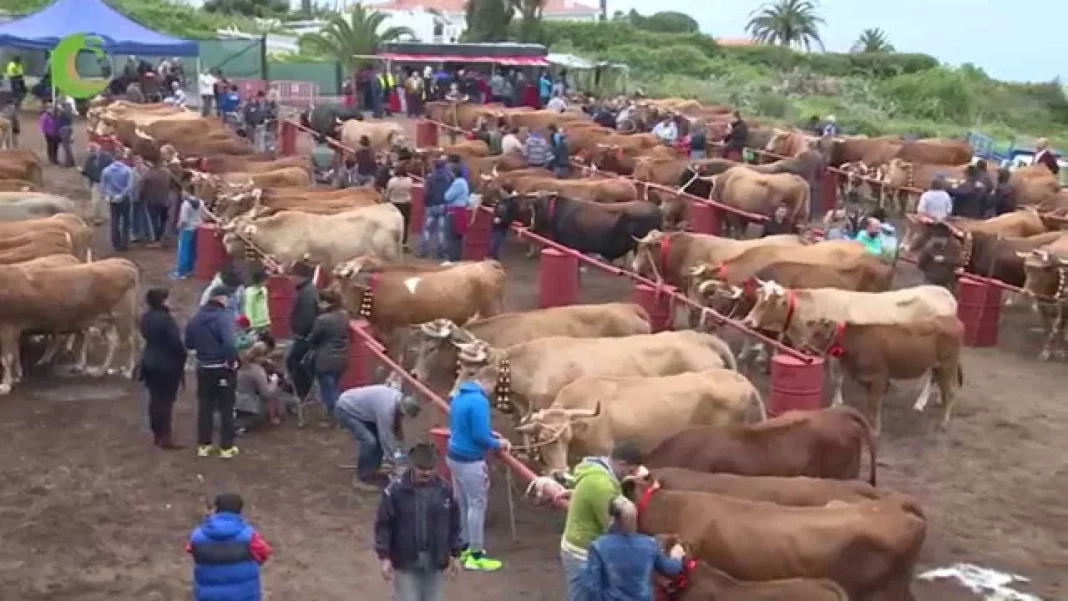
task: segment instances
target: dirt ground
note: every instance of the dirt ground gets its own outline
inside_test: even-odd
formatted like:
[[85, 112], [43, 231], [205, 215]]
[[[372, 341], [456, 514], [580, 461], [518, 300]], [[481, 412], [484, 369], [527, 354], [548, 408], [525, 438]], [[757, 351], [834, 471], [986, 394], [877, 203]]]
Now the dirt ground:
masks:
[[[345, 431], [310, 427], [300, 431], [292, 422], [241, 439], [242, 456], [231, 462], [194, 458], [192, 451], [162, 453], [151, 446], [144, 415], [145, 393], [127, 380], [68, 379], [37, 370], [0, 404], [0, 482], [0, 599], [28, 601], [159, 601], [188, 598], [191, 560], [181, 551], [186, 535], [204, 513], [206, 502], [220, 491], [237, 491], [246, 498], [248, 517], [274, 546], [276, 555], [262, 572], [267, 599], [328, 601], [358, 598], [387, 599], [389, 588], [381, 581], [370, 545], [376, 497], [350, 490], [351, 473], [336, 466], [352, 462], [354, 446]], [[1036, 362], [1039, 337], [1031, 311], [1017, 308], [1003, 316], [999, 348], [966, 351], [965, 384], [949, 432], [936, 432], [937, 404], [920, 416], [911, 410], [914, 386], [900, 383], [888, 401], [879, 457], [881, 485], [918, 496], [930, 520], [921, 570], [966, 562], [1027, 576], [1033, 584], [1018, 587], [1048, 600], [1068, 598], [1068, 451], [1065, 364]], [[488, 526], [489, 550], [506, 561], [506, 569], [496, 574], [464, 574], [447, 585], [446, 598], [469, 600], [558, 600], [563, 598], [562, 574], [555, 556], [562, 515], [533, 508], [521, 498], [522, 486], [514, 484], [515, 540], [510, 531], [506, 474], [497, 469]], [[167, 281], [173, 251], [136, 248], [127, 253], [142, 269], [144, 285], [171, 284], [172, 302], [184, 322], [204, 283]], [[508, 308], [529, 309], [536, 304], [537, 262], [523, 260], [520, 246], [514, 244], [504, 262], [509, 271]], [[626, 299], [630, 285], [620, 279], [591, 272], [583, 274], [582, 302]], [[45, 178], [51, 190], [82, 199], [87, 195], [76, 171], [49, 167]], [[192, 390], [185, 390], [176, 408], [177, 432], [186, 445], [193, 441], [194, 405]], [[918, 583], [915, 592], [920, 600], [979, 599], [953, 585]], [[40, 138], [28, 132], [21, 145], [44, 151]], [[426, 415], [423, 426], [443, 423], [441, 415]], [[102, 231], [96, 251], [110, 255]], [[915, 279], [915, 273], [902, 272], [902, 281]]]

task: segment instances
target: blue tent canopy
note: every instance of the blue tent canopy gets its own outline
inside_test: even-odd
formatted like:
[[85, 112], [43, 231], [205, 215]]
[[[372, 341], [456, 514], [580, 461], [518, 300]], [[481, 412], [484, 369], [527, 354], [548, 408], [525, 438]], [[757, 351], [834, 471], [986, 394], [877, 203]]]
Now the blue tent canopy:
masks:
[[66, 36], [78, 33], [94, 34], [102, 38], [104, 51], [115, 54], [165, 56], [198, 56], [198, 42], [174, 38], [151, 30], [126, 17], [100, 0], [56, 0], [38, 12], [0, 25], [0, 46], [36, 50], [51, 50]]

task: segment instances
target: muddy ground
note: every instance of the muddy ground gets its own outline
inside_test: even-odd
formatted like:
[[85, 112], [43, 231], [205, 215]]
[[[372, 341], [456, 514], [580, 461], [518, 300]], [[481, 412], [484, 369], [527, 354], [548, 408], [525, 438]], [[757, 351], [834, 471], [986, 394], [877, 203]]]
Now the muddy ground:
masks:
[[[143, 389], [123, 379], [71, 379], [36, 370], [13, 394], [0, 400], [0, 542], [0, 599], [31, 601], [158, 601], [188, 598], [191, 561], [181, 550], [186, 536], [205, 511], [205, 503], [220, 491], [239, 491], [247, 501], [247, 515], [273, 545], [277, 553], [263, 571], [267, 599], [322, 601], [389, 598], [370, 547], [375, 496], [350, 491], [351, 473], [336, 466], [352, 461], [353, 445], [345, 432], [311, 427], [301, 430], [291, 423], [241, 439], [242, 456], [231, 462], [194, 458], [192, 451], [164, 452], [152, 448], [146, 424]], [[935, 431], [939, 407], [932, 404], [924, 416], [911, 411], [914, 386], [903, 382], [886, 404], [887, 419], [879, 453], [881, 485], [913, 494], [922, 501], [930, 522], [921, 568], [968, 562], [1021, 574], [1034, 580], [1027, 590], [1050, 600], [1068, 598], [1068, 441], [1064, 362], [1043, 364], [1035, 360], [1040, 339], [1032, 313], [1016, 308], [1003, 316], [999, 348], [966, 351], [965, 385], [949, 432]], [[561, 515], [532, 508], [520, 498], [521, 485], [513, 485], [517, 539], [510, 534], [506, 475], [497, 469], [487, 535], [491, 552], [508, 563], [496, 574], [463, 574], [447, 586], [446, 598], [471, 600], [560, 600], [563, 587], [556, 554]], [[187, 317], [204, 283], [167, 281], [173, 250], [135, 248], [126, 255], [141, 267], [144, 285], [168, 284], [181, 321]], [[522, 248], [514, 244], [504, 262], [509, 271], [508, 308], [527, 309], [536, 305], [537, 262], [522, 259]], [[592, 272], [583, 274], [582, 302], [626, 299], [630, 286], [621, 279]], [[48, 167], [46, 179], [49, 189], [83, 199], [87, 196], [80, 176], [74, 171]], [[184, 444], [193, 442], [195, 401], [187, 388], [176, 407], [176, 430]], [[977, 599], [956, 586], [917, 584], [917, 598], [930, 600]], [[27, 132], [21, 144], [43, 151], [40, 137]], [[440, 415], [424, 415], [423, 426], [442, 423]], [[95, 250], [110, 255], [103, 231]], [[902, 272], [903, 281], [913, 280], [915, 273]]]

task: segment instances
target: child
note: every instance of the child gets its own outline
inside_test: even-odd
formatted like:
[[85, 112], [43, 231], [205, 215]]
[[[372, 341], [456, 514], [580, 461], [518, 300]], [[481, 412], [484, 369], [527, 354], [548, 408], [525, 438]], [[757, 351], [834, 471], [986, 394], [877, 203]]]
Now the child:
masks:
[[250, 283], [246, 286], [242, 301], [242, 312], [249, 320], [251, 329], [258, 333], [270, 331], [271, 323], [268, 301], [268, 292], [265, 284], [267, 277], [266, 272], [261, 268], [256, 268], [250, 278]]
[[214, 513], [206, 517], [192, 532], [185, 548], [194, 560], [193, 583], [194, 601], [213, 601], [224, 599], [261, 600], [260, 566], [270, 558], [273, 550], [256, 529], [246, 522], [241, 515], [243, 501], [240, 495], [233, 493], [225, 493], [217, 496], [214, 502]]
[[188, 193], [183, 193], [178, 219], [176, 225], [178, 233], [176, 268], [171, 275], [173, 279], [187, 279], [194, 270], [196, 257], [195, 238], [197, 228], [203, 223], [202, 204], [198, 198]]

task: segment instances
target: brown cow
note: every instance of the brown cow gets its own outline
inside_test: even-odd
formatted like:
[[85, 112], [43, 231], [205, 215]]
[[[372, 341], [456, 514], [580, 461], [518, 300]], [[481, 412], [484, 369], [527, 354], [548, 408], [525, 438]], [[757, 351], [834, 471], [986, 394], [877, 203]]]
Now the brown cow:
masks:
[[299, 167], [287, 167], [282, 169], [261, 173], [230, 172], [219, 174], [207, 174], [196, 171], [191, 171], [194, 193], [200, 198], [210, 204], [221, 194], [242, 187], [246, 190], [254, 188], [297, 186], [310, 186], [312, 182], [308, 171]]
[[795, 235], [780, 235], [751, 240], [737, 240], [704, 234], [681, 232], [668, 233], [653, 231], [639, 241], [632, 266], [632, 270], [644, 276], [684, 289], [690, 273], [698, 264], [707, 262], [720, 263], [755, 247], [771, 245], [795, 247], [803, 246], [807, 242]]
[[1038, 164], [1020, 168], [1013, 171], [1010, 180], [1018, 206], [1041, 207], [1056, 197], [1061, 191], [1058, 179], [1043, 164]]
[[[917, 163], [951, 165], [960, 165], [970, 162], [973, 157], [973, 150], [968, 142], [964, 140], [935, 138], [903, 143], [894, 158], [910, 162]], [[874, 164], [866, 160], [869, 165]]]
[[[807, 181], [796, 175], [784, 173], [772, 174], [763, 174], [744, 167], [737, 167], [729, 170], [713, 178], [713, 193], [714, 199], [732, 207], [751, 213], [770, 216], [778, 206], [784, 206], [789, 210], [787, 218], [796, 223], [805, 222], [809, 217], [811, 198], [811, 190]], [[745, 219], [733, 214], [726, 214], [726, 223], [739, 232], [744, 232]]]
[[563, 197], [597, 203], [612, 203], [633, 201], [638, 198], [637, 188], [631, 181], [620, 179], [601, 179], [561, 180], [552, 176], [528, 175], [523, 170], [492, 176], [482, 176], [482, 190], [484, 200], [491, 202], [500, 198], [501, 185], [510, 184], [516, 194], [533, 194], [541, 192], [554, 192]]
[[713, 473], [722, 472], [748, 476], [808, 477], [853, 480], [859, 478], [863, 445], [868, 444], [870, 465], [869, 482], [876, 486], [876, 443], [874, 431], [866, 418], [857, 410], [844, 406], [830, 409], [790, 412], [760, 423], [730, 426], [725, 428], [697, 427], [678, 433], [662, 443], [643, 459], [648, 467], [678, 467]]
[[38, 185], [28, 181], [12, 179], [0, 179], [0, 191], [10, 192], [41, 191], [41, 189]]
[[[65, 267], [46, 267], [38, 269], [27, 269], [19, 265], [0, 266], [0, 360], [4, 373], [0, 388], [0, 395], [9, 393], [14, 383], [19, 361], [19, 336], [26, 331], [69, 332], [81, 331], [92, 325], [103, 324], [108, 345], [107, 354], [100, 368], [87, 371], [92, 375], [102, 375], [108, 372], [121, 342], [127, 345], [128, 357], [122, 372], [127, 377], [132, 375], [140, 351], [140, 339], [137, 328], [139, 305], [139, 273], [136, 265], [125, 259], [113, 258], [91, 263]], [[85, 370], [87, 348], [83, 342], [77, 369]]]
[[[272, 171], [288, 167], [298, 167], [310, 171], [311, 165], [309, 157], [305, 156], [296, 156], [277, 158], [257, 154], [244, 156], [220, 155], [203, 156], [197, 159], [189, 159], [187, 166], [209, 173], [241, 172], [260, 173]], [[161, 154], [165, 150], [161, 148]]]
[[792, 130], [783, 130], [775, 128], [773, 131], [771, 138], [765, 146], [764, 150], [779, 158], [789, 158], [794, 157], [815, 146], [821, 138], [803, 132]]
[[27, 149], [7, 149], [0, 151], [0, 179], [24, 180], [39, 186], [43, 185], [43, 173], [41, 160], [34, 151]]
[[835, 501], [845, 503], [857, 503], [879, 499], [896, 494], [884, 491], [860, 480], [843, 480], [805, 477], [747, 476], [725, 473], [713, 473], [673, 467], [662, 467], [651, 470], [653, 477], [667, 490], [683, 490], [718, 494], [746, 500], [773, 503], [784, 506], [807, 507], [819, 507]]
[[[68, 213], [61, 213], [47, 218], [26, 220], [17, 222], [0, 222], [0, 245], [5, 245], [8, 240], [45, 231], [59, 231], [68, 234], [67, 242], [70, 246], [72, 254], [82, 260], [88, 260], [93, 231], [80, 216]], [[56, 236], [55, 241], [57, 246], [63, 246], [62, 236]]]
[[894, 157], [900, 149], [903, 143], [898, 135], [890, 135], [871, 138], [864, 136], [853, 136], [837, 138], [822, 138], [818, 144], [820, 148], [828, 158], [830, 165], [836, 167], [846, 163], [856, 163], [861, 162], [872, 167], [878, 166]]
[[1042, 319], [1047, 336], [1039, 356], [1039, 360], [1048, 360], [1052, 357], [1063, 358], [1068, 352], [1068, 236], [1055, 243], [1027, 253], [1018, 253], [1023, 262], [1026, 276], [1023, 287], [1027, 295], [1035, 302], [1035, 306]]
[[496, 122], [507, 113], [503, 107], [496, 105], [486, 105], [464, 102], [432, 101], [426, 103], [425, 109], [427, 115], [430, 120], [466, 130], [474, 130], [480, 121]]
[[12, 265], [45, 256], [57, 254], [73, 254], [73, 238], [69, 233], [59, 228], [49, 228], [36, 230], [19, 235], [3, 238], [0, 242], [0, 265]]
[[910, 587], [913, 571], [926, 534], [926, 523], [916, 501], [905, 496], [853, 504], [834, 504], [824, 507], [785, 507], [769, 503], [747, 501], [709, 493], [663, 490], [653, 479], [632, 479], [623, 484], [624, 494], [636, 504], [639, 529], [646, 534], [676, 534], [692, 548], [694, 557], [720, 569], [737, 579], [755, 583], [794, 578], [816, 578], [833, 580], [855, 600], [907, 601], [911, 598]]
[[476, 316], [486, 318], [503, 313], [506, 273], [498, 261], [489, 260], [451, 265], [446, 268], [420, 269], [401, 264], [380, 263], [373, 265], [357, 260], [338, 265], [334, 271], [335, 280], [333, 286], [340, 289], [352, 316], [363, 315], [373, 325], [395, 356], [400, 357], [402, 328], [446, 318], [456, 324], [465, 324]]
[[805, 578], [795, 578], [781, 579], [762, 582], [744, 582], [736, 580], [725, 573], [712, 567], [703, 561], [698, 561], [688, 575], [688, 584], [674, 600], [679, 601], [849, 601], [849, 597], [843, 589], [830, 579]]
[[299, 187], [295, 188], [253, 189], [251, 191], [222, 195], [217, 199], [214, 208], [217, 217], [225, 222], [251, 210], [256, 218], [271, 215], [279, 211], [295, 211], [318, 214], [335, 214], [380, 203], [383, 199], [378, 191], [368, 188], [323, 189]]

